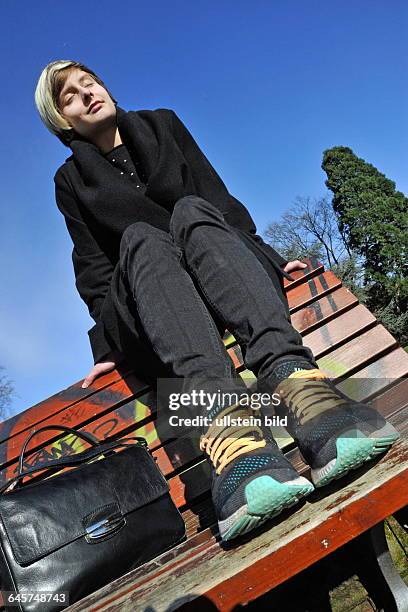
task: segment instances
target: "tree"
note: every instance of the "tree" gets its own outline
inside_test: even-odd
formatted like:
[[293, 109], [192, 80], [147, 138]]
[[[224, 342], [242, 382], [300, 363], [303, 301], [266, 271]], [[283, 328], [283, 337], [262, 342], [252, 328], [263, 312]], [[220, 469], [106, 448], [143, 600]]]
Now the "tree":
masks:
[[[4, 419], [7, 415], [8, 409], [11, 403], [12, 398], [14, 391], [13, 383], [8, 379], [5, 375], [0, 373], [0, 418]], [[4, 370], [4, 367], [0, 366], [0, 370]]]
[[388, 313], [389, 317], [402, 315], [407, 311], [408, 301], [408, 269], [407, 265], [408, 245], [408, 197], [395, 189], [395, 183], [387, 178], [372, 165], [357, 157], [350, 148], [338, 146], [324, 151], [322, 167], [327, 175], [326, 185], [333, 193], [333, 207], [338, 219], [339, 230], [351, 248], [364, 260], [364, 281], [369, 307]]
[[346, 260], [355, 257], [344, 235], [340, 232], [337, 218], [330, 201], [327, 196], [319, 198], [302, 197], [298, 196], [288, 212], [284, 213], [279, 221], [270, 223], [265, 232], [265, 236], [275, 249], [288, 259], [301, 258], [315, 256], [327, 267], [339, 266]]
[[365, 258], [351, 247], [348, 234], [344, 227], [340, 227], [340, 219], [334, 210], [327, 197], [316, 199], [305, 197], [298, 197], [288, 212], [284, 213], [280, 220], [269, 224], [265, 232], [265, 239], [288, 260], [299, 258], [315, 257], [324, 264], [326, 268], [330, 268], [357, 297], [361, 303], [366, 304], [374, 313], [377, 317], [404, 346], [408, 343], [408, 314], [396, 307], [396, 296], [390, 291], [384, 300], [384, 292], [377, 287], [381, 300], [376, 299], [378, 295], [373, 290], [373, 284], [367, 281], [367, 271], [365, 267]]

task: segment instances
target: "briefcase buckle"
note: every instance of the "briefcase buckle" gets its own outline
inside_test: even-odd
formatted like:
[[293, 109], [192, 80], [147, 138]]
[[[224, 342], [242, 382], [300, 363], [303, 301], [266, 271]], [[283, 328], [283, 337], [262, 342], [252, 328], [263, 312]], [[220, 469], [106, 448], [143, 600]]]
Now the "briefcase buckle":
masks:
[[90, 515], [84, 519], [85, 527], [85, 538], [88, 543], [95, 543], [100, 540], [104, 539], [118, 531], [126, 525], [126, 520], [125, 518], [116, 504], [111, 504]]

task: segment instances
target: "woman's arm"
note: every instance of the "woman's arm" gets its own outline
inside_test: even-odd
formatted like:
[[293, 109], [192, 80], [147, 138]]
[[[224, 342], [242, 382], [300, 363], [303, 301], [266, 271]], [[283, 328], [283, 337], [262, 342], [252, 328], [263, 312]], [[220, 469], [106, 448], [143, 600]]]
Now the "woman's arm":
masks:
[[100, 248], [83, 220], [74, 196], [62, 172], [58, 171], [54, 177], [56, 202], [65, 219], [66, 225], [74, 245], [72, 256], [77, 290], [88, 308], [90, 315], [96, 323], [88, 332], [95, 364], [100, 362], [109, 355], [114, 348], [110, 344], [106, 336], [103, 323], [99, 317], [105, 300], [110, 298], [109, 288], [114, 268], [108, 258]]

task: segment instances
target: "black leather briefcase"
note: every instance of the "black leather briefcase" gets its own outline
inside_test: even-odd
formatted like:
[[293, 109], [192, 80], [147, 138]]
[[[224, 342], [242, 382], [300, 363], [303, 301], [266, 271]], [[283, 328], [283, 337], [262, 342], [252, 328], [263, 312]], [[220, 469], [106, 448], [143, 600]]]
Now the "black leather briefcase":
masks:
[[[31, 436], [27, 439], [20, 456], [19, 475], [8, 481], [0, 490], [0, 576], [5, 610], [31, 612], [48, 612], [64, 608], [173, 546], [185, 537], [184, 521], [170, 497], [168, 485], [147, 449], [144, 439], [138, 438], [101, 442], [89, 434], [58, 426], [50, 426], [37, 430], [59, 429], [85, 439], [92, 447], [76, 455], [55, 460], [23, 472], [24, 453]], [[44, 468], [58, 470], [70, 466], [76, 468], [39, 481], [21, 485], [22, 478]]]

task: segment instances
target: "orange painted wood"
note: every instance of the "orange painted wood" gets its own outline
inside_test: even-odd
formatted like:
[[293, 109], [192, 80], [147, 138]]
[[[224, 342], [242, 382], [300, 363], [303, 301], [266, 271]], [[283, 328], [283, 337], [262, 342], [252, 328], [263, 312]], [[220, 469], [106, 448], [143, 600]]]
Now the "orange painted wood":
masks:
[[342, 287], [334, 291], [304, 307], [291, 315], [291, 323], [301, 334], [308, 333], [317, 327], [352, 307], [358, 304], [358, 300], [346, 287]]
[[285, 291], [296, 286], [318, 274], [324, 271], [324, 266], [315, 259], [306, 258], [301, 260], [302, 262], [307, 264], [307, 268], [297, 271], [290, 273], [294, 281], [290, 281], [285, 278], [283, 279], [284, 283], [284, 287]]
[[328, 271], [312, 278], [305, 283], [291, 289], [289, 288], [287, 292], [287, 296], [291, 312], [293, 312], [313, 302], [318, 296], [322, 296], [341, 286], [341, 282], [332, 272]]
[[75, 383], [66, 389], [14, 416], [0, 423], [0, 442], [16, 434], [42, 422], [47, 417], [60, 412], [80, 402], [87, 401], [92, 402], [92, 397], [101, 392], [108, 392], [111, 387], [119, 383], [128, 371], [128, 370], [115, 370], [95, 380], [93, 385], [87, 389], [82, 389], [82, 380]]

